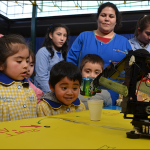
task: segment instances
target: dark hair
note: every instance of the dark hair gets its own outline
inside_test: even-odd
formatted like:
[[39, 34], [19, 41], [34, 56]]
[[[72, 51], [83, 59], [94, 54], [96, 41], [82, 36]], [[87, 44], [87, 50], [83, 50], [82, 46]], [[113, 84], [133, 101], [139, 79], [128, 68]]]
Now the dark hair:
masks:
[[32, 58], [32, 63], [36, 64], [35, 63], [35, 56], [34, 52], [30, 49], [29, 48], [30, 55]]
[[78, 80], [81, 86], [82, 77], [81, 73], [78, 67], [74, 64], [70, 62], [63, 61], [59, 61], [61, 62], [56, 63], [52, 68], [50, 72], [50, 77], [49, 82], [53, 88], [54, 88], [57, 83], [62, 79], [66, 77], [71, 80], [76, 81], [74, 80]]
[[110, 7], [114, 9], [116, 16], [116, 26], [114, 27], [118, 28], [122, 26], [121, 21], [121, 14], [115, 4], [114, 4], [110, 2], [106, 2], [106, 3], [101, 4], [98, 9], [97, 16], [97, 20], [102, 10], [106, 7]]
[[51, 54], [51, 59], [54, 55], [54, 50], [53, 52], [52, 47], [53, 43], [52, 40], [49, 36], [49, 33], [52, 33], [53, 35], [53, 33], [56, 29], [61, 27], [66, 29], [67, 34], [67, 38], [66, 41], [61, 48], [62, 52], [62, 57], [63, 55], [64, 60], [66, 60], [66, 57], [68, 49], [68, 43], [69, 31], [68, 27], [62, 24], [53, 24], [49, 26], [46, 33], [44, 41], [42, 45], [43, 48], [45, 46], [47, 49]]
[[17, 53], [19, 50], [27, 48], [28, 50], [29, 48], [29, 47], [25, 40], [23, 36], [16, 34], [9, 34], [11, 35], [6, 35], [0, 38], [0, 66], [3, 66], [5, 69], [7, 65], [6, 62], [6, 61], [8, 57], [13, 55]]
[[80, 66], [80, 70], [82, 73], [82, 70], [85, 64], [88, 62], [95, 64], [96, 63], [100, 64], [102, 68], [103, 71], [104, 67], [104, 61], [99, 55], [93, 54], [89, 54], [85, 55], [81, 61]]
[[138, 29], [139, 27], [141, 32], [143, 32], [143, 30], [145, 30], [149, 25], [150, 27], [150, 15], [145, 15], [139, 19], [136, 25], [136, 30], [135, 28], [134, 36], [137, 37], [138, 35]]

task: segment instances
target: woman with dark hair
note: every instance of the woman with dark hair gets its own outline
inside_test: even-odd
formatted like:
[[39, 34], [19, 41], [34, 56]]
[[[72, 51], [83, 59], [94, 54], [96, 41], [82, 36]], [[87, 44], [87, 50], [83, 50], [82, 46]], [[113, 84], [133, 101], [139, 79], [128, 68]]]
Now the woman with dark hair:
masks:
[[[114, 31], [115, 27], [117, 27], [121, 26], [121, 16], [115, 4], [114, 4], [110, 2], [106, 2], [108, 3], [103, 3], [98, 9], [97, 18], [97, 22], [98, 28], [95, 30], [91, 31], [87, 31], [80, 33], [80, 34], [76, 39], [69, 50], [67, 56], [67, 60], [68, 62], [72, 62], [76, 65], [80, 66], [80, 63], [83, 57], [88, 54], [96, 54], [100, 56], [104, 61], [105, 66], [104, 67], [104, 68], [109, 65], [112, 61], [118, 62], [122, 60], [128, 52], [128, 51], [132, 49], [130, 44], [127, 38], [124, 37], [115, 33]], [[115, 98], [111, 98], [115, 100], [112, 101], [114, 101], [118, 98], [118, 94], [116, 94]], [[114, 93], [113, 91], [110, 92]]]
[[69, 31], [67, 27], [65, 25], [61, 24], [53, 24], [48, 27], [42, 47], [39, 49], [36, 55], [36, 59], [35, 68], [36, 75], [34, 78], [34, 82], [35, 86], [39, 88], [45, 93], [50, 91], [49, 85], [48, 84], [51, 67], [62, 60], [66, 60], [66, 57], [68, 49], [68, 41]]
[[120, 27], [121, 25], [121, 16], [115, 4], [109, 2], [102, 4], [98, 9], [97, 18], [97, 22], [98, 26], [97, 30], [91, 31], [87, 31], [83, 32], [78, 36], [69, 50], [69, 51], [67, 55], [67, 61], [73, 62], [75, 64], [79, 66], [82, 59], [85, 55], [90, 54], [95, 54], [99, 55], [103, 59], [105, 63], [105, 68], [110, 62], [115, 61], [119, 61], [123, 58], [124, 58], [128, 50], [131, 50], [131, 47], [129, 41], [124, 37], [115, 33], [114, 31], [115, 27]]

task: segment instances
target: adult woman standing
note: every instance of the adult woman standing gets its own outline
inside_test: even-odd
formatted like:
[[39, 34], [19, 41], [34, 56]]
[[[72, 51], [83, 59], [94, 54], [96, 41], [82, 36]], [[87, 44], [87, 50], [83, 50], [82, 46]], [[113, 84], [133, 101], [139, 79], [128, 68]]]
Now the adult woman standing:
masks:
[[65, 25], [61, 24], [54, 24], [49, 27], [48, 27], [42, 47], [42, 48], [39, 49], [36, 55], [36, 60], [35, 67], [36, 75], [34, 79], [34, 82], [35, 86], [39, 88], [45, 93], [50, 91], [49, 84], [48, 84], [50, 73], [51, 68], [57, 63], [63, 60], [66, 60], [66, 57], [68, 49], [68, 41], [69, 31], [67, 27]]
[[105, 63], [105, 68], [110, 62], [115, 61], [119, 61], [123, 58], [124, 58], [128, 50], [131, 50], [131, 47], [129, 41], [124, 37], [115, 33], [114, 30], [115, 26], [118, 27], [121, 25], [121, 16], [117, 8], [113, 3], [108, 2], [103, 4], [98, 8], [97, 18], [97, 22], [98, 26], [97, 30], [91, 31], [87, 31], [80, 33], [80, 34], [76, 39], [72, 45], [67, 55], [67, 61], [72, 62], [77, 65], [79, 66], [81, 60], [85, 55], [90, 54], [95, 54], [99, 55], [103, 59]]
[[[83, 57], [88, 54], [96, 54], [100, 56], [104, 61], [105, 65], [104, 64], [104, 68], [109, 65], [112, 61], [118, 62], [122, 60], [131, 48], [131, 46], [128, 40], [124, 37], [115, 33], [114, 30], [115, 26], [118, 27], [121, 25], [121, 16], [117, 8], [113, 3], [108, 2], [103, 4], [98, 8], [97, 18], [97, 22], [98, 26], [97, 30], [91, 31], [87, 31], [80, 33], [80, 34], [76, 39], [68, 52], [66, 61], [72, 62], [80, 67], [80, 63]], [[114, 101], [117, 99], [119, 94], [114, 94], [117, 96], [112, 96], [112, 99]], [[109, 91], [112, 95], [113, 91]]]
[[150, 15], [146, 16], [148, 15], [145, 15], [139, 19], [137, 23], [134, 35], [134, 38], [130, 39], [129, 41], [131, 45], [132, 49], [132, 50], [141, 49], [146, 49], [150, 54]]

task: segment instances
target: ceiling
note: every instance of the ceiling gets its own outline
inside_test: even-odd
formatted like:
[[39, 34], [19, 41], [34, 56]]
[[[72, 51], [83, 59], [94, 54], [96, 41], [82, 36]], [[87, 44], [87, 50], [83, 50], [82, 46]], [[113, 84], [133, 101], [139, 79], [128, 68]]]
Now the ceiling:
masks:
[[[37, 18], [37, 26], [36, 37], [44, 37], [47, 29], [50, 24], [57, 23], [61, 23], [67, 25], [70, 30], [70, 35], [72, 36], [77, 35], [84, 31], [88, 31], [97, 29], [96, 14], [81, 14], [79, 15], [72, 15], [60, 16], [40, 17]], [[4, 34], [17, 33], [22, 35], [25, 37], [30, 37], [31, 29], [31, 18], [23, 19], [9, 19], [6, 17], [0, 14], [0, 33]], [[140, 10], [138, 11], [130, 11], [122, 12], [122, 27], [119, 29], [115, 29], [115, 32], [119, 34], [130, 34], [134, 33], [136, 23], [141, 16], [146, 15], [150, 15], [150, 10]]]

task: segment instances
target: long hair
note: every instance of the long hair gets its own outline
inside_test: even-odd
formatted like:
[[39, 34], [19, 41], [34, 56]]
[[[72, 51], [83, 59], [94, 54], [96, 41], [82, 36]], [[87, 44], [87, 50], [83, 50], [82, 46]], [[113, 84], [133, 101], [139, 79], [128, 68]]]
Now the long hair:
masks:
[[45, 46], [47, 49], [51, 54], [51, 59], [54, 55], [54, 50], [53, 52], [52, 47], [53, 43], [51, 38], [49, 37], [49, 33], [52, 33], [53, 34], [56, 29], [61, 27], [66, 29], [67, 34], [67, 38], [66, 41], [61, 48], [62, 52], [62, 57], [63, 55], [64, 60], [66, 60], [66, 58], [68, 50], [68, 43], [69, 31], [68, 27], [64, 26], [66, 25], [60, 24], [53, 24], [49, 26], [46, 33], [44, 41], [42, 45], [43, 48]]
[[150, 27], [150, 15], [145, 15], [140, 18], [139, 19], [136, 25], [136, 30], [135, 28], [134, 36], [137, 37], [138, 35], [138, 29], [139, 27], [141, 32], [143, 32], [143, 30], [145, 30], [149, 25]]

